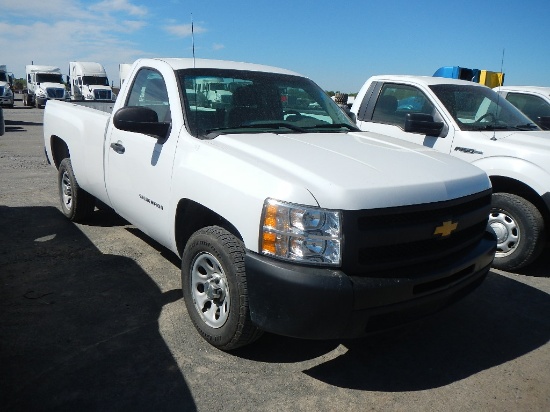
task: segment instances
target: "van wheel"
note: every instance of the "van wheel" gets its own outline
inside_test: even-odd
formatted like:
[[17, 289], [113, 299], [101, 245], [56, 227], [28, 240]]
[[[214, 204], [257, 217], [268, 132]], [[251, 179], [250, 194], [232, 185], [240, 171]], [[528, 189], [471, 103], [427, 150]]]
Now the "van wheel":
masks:
[[58, 172], [58, 184], [61, 207], [63, 214], [72, 221], [77, 222], [85, 221], [93, 213], [95, 205], [95, 198], [84, 190], [80, 188], [74, 175], [70, 158], [64, 158], [60, 164]]
[[533, 262], [541, 253], [545, 243], [544, 221], [540, 212], [532, 203], [519, 196], [507, 193], [493, 193], [492, 198], [491, 212], [489, 216], [489, 224], [496, 234], [497, 238], [497, 250], [493, 264], [494, 268], [510, 271], [519, 269]]
[[248, 303], [248, 295], [245, 268], [245, 251], [242, 242], [223, 228], [214, 226], [201, 229], [193, 234], [186, 245], [182, 258], [182, 286], [185, 303], [190, 317], [195, 327], [202, 337], [212, 345], [223, 350], [230, 350], [250, 344], [261, 336], [262, 331], [252, 324]]

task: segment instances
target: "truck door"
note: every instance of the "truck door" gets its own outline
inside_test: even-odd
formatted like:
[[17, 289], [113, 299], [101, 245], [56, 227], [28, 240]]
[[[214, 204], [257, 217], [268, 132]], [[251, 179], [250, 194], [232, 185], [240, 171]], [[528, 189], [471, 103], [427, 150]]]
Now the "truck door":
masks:
[[[367, 106], [358, 112], [357, 123], [361, 130], [374, 132], [423, 145], [450, 154], [453, 138], [454, 130], [443, 117], [425, 93], [416, 87], [411, 85], [395, 83], [380, 83], [375, 85]], [[408, 113], [427, 114], [433, 116], [434, 120], [444, 123], [444, 132], [437, 136], [405, 132], [405, 121]], [[369, 98], [367, 94], [364, 98]]]
[[[106, 186], [110, 201], [116, 212], [146, 233], [159, 241], [162, 236], [167, 236], [172, 220], [168, 215], [168, 207], [171, 175], [178, 132], [172, 127], [165, 138], [158, 138], [142, 133], [128, 132], [111, 127], [111, 132], [106, 145]], [[148, 107], [157, 112], [159, 121], [171, 122], [171, 112], [166, 84], [160, 72], [149, 68], [142, 68], [137, 74], [129, 92], [125, 106], [135, 106]]]

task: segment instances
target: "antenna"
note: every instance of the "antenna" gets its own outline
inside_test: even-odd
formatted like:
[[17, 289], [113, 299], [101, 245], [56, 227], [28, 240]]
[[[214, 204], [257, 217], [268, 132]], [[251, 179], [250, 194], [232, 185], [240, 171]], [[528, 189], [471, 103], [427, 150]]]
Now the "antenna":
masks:
[[502, 51], [501, 68], [500, 70], [502, 77], [499, 82], [501, 84], [498, 86], [502, 86], [503, 85], [504, 77], [503, 65], [504, 59], [505, 50], [504, 47]]
[[191, 25], [192, 43], [192, 50], [193, 64], [193, 68], [195, 68], [195, 44], [194, 33], [194, 29], [193, 16], [191, 12]]
[[[503, 47], [502, 54], [500, 71], [500, 75], [503, 77], [499, 77], [499, 86], [498, 84], [499, 90], [503, 83], [504, 79], [504, 75], [503, 66], [505, 49]], [[500, 106], [500, 93], [497, 93], [497, 103], [496, 101], [497, 107], [497, 111]], [[496, 131], [493, 131], [493, 136], [491, 139], [492, 141], [496, 141]]]

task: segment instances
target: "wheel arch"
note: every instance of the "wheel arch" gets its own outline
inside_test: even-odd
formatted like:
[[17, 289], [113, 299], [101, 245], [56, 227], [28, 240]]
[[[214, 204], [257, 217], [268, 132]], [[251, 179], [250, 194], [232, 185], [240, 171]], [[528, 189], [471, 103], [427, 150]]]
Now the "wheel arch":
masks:
[[493, 187], [493, 193], [510, 193], [521, 197], [532, 203], [542, 214], [545, 224], [546, 230], [550, 232], [550, 210], [548, 206], [538, 193], [526, 184], [518, 180], [509, 177], [499, 176], [489, 176]]
[[52, 157], [52, 161], [56, 168], [59, 169], [59, 166], [62, 160], [66, 158], [70, 158], [70, 151], [66, 142], [61, 138], [53, 134], [50, 139], [50, 146]]
[[203, 205], [196, 202], [190, 199], [181, 199], [178, 204], [176, 211], [176, 215], [174, 225], [175, 239], [178, 255], [181, 257], [188, 241], [192, 234], [204, 227], [211, 226], [219, 226], [225, 229], [243, 242], [243, 237], [234, 225], [222, 216]]

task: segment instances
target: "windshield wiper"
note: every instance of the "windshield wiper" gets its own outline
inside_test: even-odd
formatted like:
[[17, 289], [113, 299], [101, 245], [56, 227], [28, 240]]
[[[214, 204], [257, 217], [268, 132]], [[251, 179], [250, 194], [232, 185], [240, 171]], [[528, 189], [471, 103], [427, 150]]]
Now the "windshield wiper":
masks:
[[476, 130], [483, 131], [505, 130], [510, 129], [513, 127], [506, 125], [490, 124], [486, 124], [488, 125], [485, 125], [473, 128]]
[[514, 126], [514, 128], [520, 130], [529, 131], [537, 129], [539, 127], [534, 123], [525, 123], [527, 124], [522, 124]]
[[255, 122], [250, 124], [243, 124], [238, 126], [208, 129], [205, 131], [207, 138], [214, 138], [222, 134], [228, 134], [232, 131], [243, 129], [256, 129], [260, 128], [277, 129], [286, 128], [286, 129], [301, 133], [308, 133], [305, 129], [288, 123], [280, 122]]
[[360, 129], [352, 125], [345, 123], [336, 123], [334, 124], [322, 124], [310, 127], [307, 127], [308, 130], [313, 129], [324, 129], [341, 128], [345, 128], [349, 130], [350, 131], [360, 131]]

